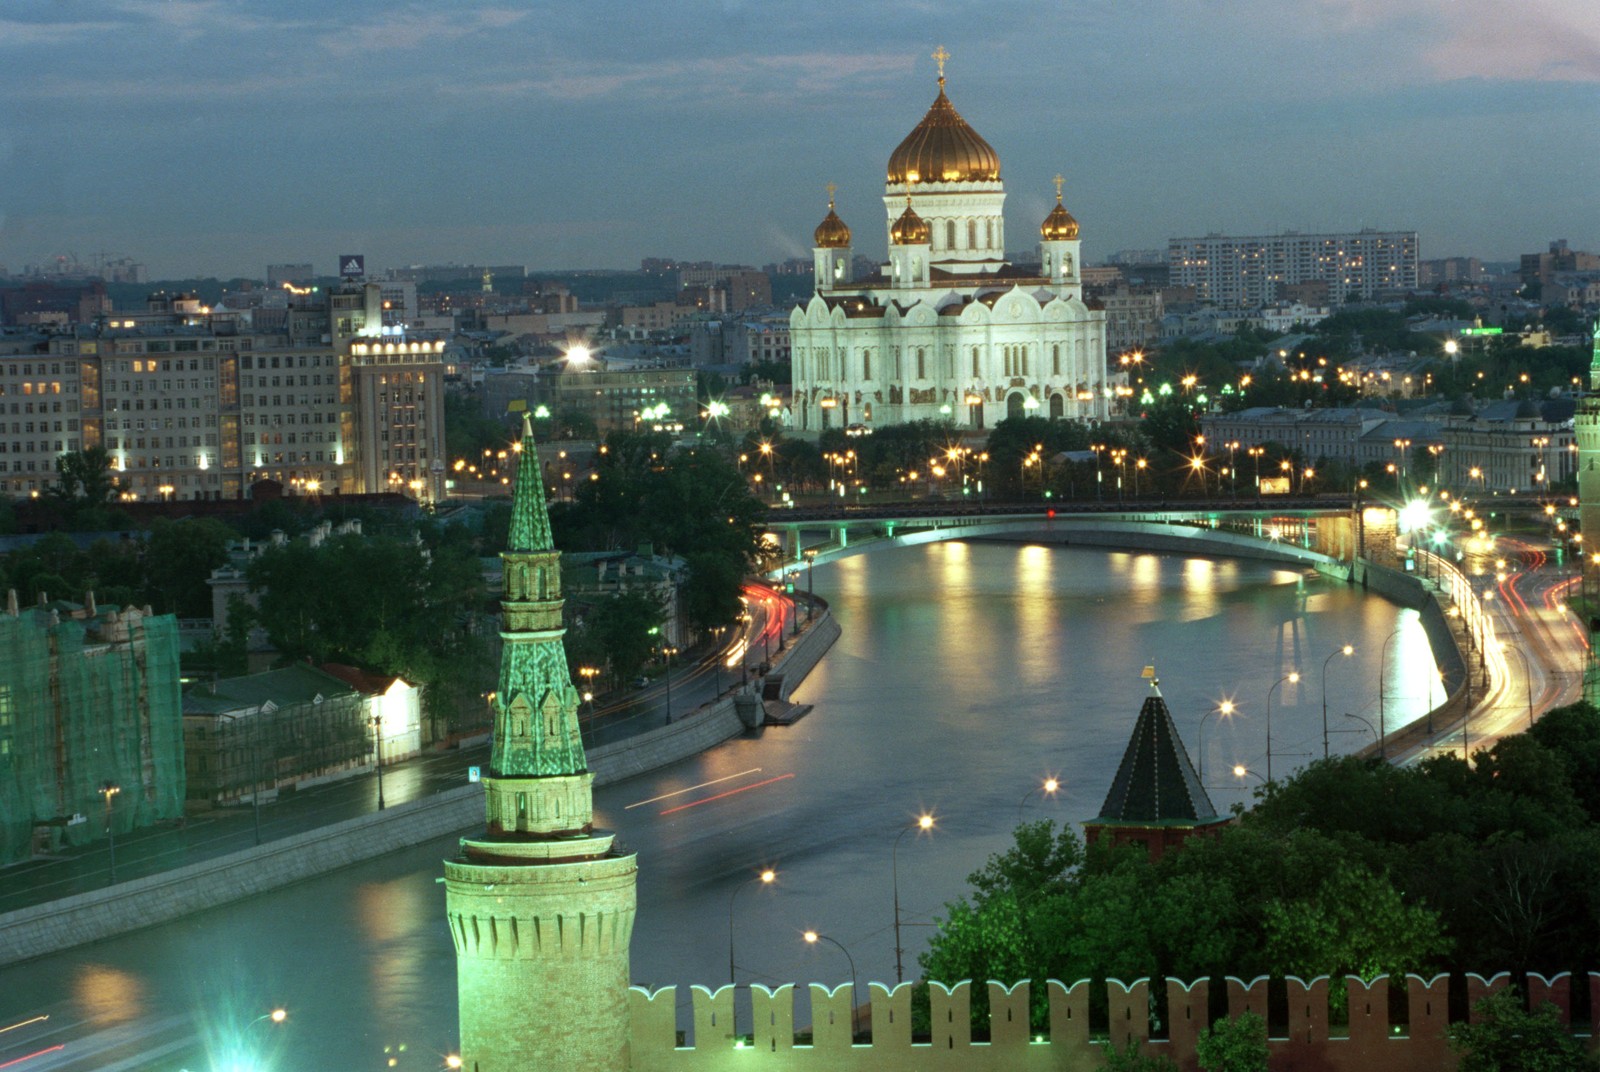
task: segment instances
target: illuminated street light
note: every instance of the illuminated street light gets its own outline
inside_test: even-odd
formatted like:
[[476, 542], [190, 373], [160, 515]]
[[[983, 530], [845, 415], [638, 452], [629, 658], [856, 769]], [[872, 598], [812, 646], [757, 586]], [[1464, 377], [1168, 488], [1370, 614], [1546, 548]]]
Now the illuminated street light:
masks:
[[1336, 650], [1325, 659], [1322, 671], [1322, 715], [1324, 746], [1324, 759], [1329, 758], [1329, 733], [1327, 717], [1327, 677], [1328, 665], [1331, 659], [1342, 654], [1347, 657], [1353, 655], [1354, 649], [1352, 645], [1346, 644]]
[[1279, 686], [1286, 682], [1298, 684], [1300, 677], [1298, 671], [1292, 671], [1276, 682], [1269, 691], [1266, 704], [1267, 766], [1266, 781], [1272, 782], [1272, 759], [1273, 758], [1271, 724], [1272, 698]]
[[106, 827], [108, 835], [109, 855], [109, 883], [115, 885], [115, 849], [113, 803], [114, 797], [120, 793], [120, 786], [115, 783], [108, 781], [103, 783], [98, 792], [105, 799], [106, 809]]
[[1056, 777], [1052, 776], [1044, 779], [1041, 784], [1030, 789], [1021, 799], [1018, 806], [1018, 825], [1022, 824], [1024, 808], [1028, 800], [1037, 793], [1053, 797], [1060, 787], [1059, 781]]
[[803, 933], [804, 940], [809, 944], [814, 944], [819, 941], [825, 941], [835, 946], [845, 955], [850, 966], [852, 979], [851, 1012], [852, 1040], [859, 1036], [858, 1013], [860, 993], [857, 974], [854, 960], [848, 949], [843, 944], [828, 936], [820, 934], [814, 930], [808, 930]]
[[898, 888], [897, 853], [900, 842], [907, 833], [916, 831], [920, 834], [932, 830], [935, 824], [934, 816], [924, 812], [914, 822], [907, 825], [899, 832], [893, 844], [891, 857], [894, 916], [894, 925], [897, 983], [903, 982], [903, 952], [901, 942], [901, 927]]
[[773, 869], [767, 868], [738, 884], [730, 894], [729, 907], [729, 965], [730, 985], [736, 985], [734, 950], [734, 906], [738, 893], [748, 886], [758, 882], [765, 886], [769, 886], [775, 881], [777, 874]]
[[1231, 699], [1223, 699], [1214, 710], [1204, 713], [1200, 719], [1197, 737], [1197, 744], [1199, 756], [1199, 769], [1198, 773], [1202, 784], [1204, 784], [1204, 761], [1205, 757], [1204, 742], [1204, 731], [1206, 719], [1215, 716], [1230, 718], [1236, 711], [1235, 705]]

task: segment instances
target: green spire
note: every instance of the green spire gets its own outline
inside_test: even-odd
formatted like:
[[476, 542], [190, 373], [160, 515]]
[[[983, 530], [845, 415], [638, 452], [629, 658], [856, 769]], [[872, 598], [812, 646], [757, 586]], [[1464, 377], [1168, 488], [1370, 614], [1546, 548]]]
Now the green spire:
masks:
[[497, 776], [540, 777], [576, 774], [588, 769], [576, 718], [580, 699], [571, 681], [564, 650], [559, 552], [554, 550], [531, 427], [525, 416], [521, 453], [514, 487], [512, 520], [503, 565], [501, 634], [504, 641], [495, 705], [495, 725], [491, 769]]
[[553, 545], [546, 502], [530, 418], [524, 413], [520, 455], [514, 484], [512, 512], [507, 548], [509, 552], [551, 550]]

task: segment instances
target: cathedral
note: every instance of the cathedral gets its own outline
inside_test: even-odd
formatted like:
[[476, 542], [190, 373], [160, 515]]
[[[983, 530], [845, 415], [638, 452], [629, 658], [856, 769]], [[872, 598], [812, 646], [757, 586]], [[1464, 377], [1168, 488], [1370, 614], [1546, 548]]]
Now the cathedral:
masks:
[[888, 262], [865, 279], [852, 274], [852, 232], [836, 211], [831, 186], [828, 212], [814, 234], [815, 294], [790, 314], [795, 422], [799, 430], [895, 424], [930, 419], [981, 429], [1007, 417], [1046, 416], [1053, 419], [1101, 419], [1107, 415], [1112, 386], [1106, 363], [1105, 313], [1082, 300], [1078, 222], [1063, 206], [1058, 175], [1056, 205], [1040, 224], [1039, 269], [1018, 267], [1005, 261], [1004, 187], [997, 153], [958, 113], [945, 93], [944, 61], [949, 55], [940, 49], [938, 93], [929, 111], [889, 157], [885, 186]]

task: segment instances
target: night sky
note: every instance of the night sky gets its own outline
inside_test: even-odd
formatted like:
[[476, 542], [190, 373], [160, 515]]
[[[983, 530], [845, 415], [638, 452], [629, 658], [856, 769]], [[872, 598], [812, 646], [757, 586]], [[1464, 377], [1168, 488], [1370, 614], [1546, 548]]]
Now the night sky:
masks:
[[1422, 255], [1510, 259], [1564, 237], [1579, 249], [1600, 249], [1600, 16], [1591, 0], [1138, 0], [1059, 2], [478, 3], [11, 0], [0, 5], [0, 263], [14, 272], [59, 253], [135, 257], [156, 277], [262, 275], [268, 262], [309, 262], [330, 275], [339, 252], [365, 252], [372, 267], [445, 261], [523, 263], [535, 268], [634, 267], [644, 255], [761, 263], [808, 253], [831, 179], [859, 252], [882, 255], [882, 174], [889, 154], [933, 101], [935, 45], [950, 49], [949, 92], [955, 106], [1001, 155], [1011, 249], [1032, 245], [1059, 170], [1090, 261], [1122, 248], [1162, 248], [1172, 235], [1379, 228], [1420, 230]]

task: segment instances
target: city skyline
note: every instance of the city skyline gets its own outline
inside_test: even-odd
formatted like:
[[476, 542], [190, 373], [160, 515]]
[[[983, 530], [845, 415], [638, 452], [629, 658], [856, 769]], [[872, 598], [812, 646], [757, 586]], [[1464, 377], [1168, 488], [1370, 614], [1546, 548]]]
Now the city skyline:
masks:
[[276, 4], [272, 19], [205, 0], [100, 2], [14, 13], [0, 22], [0, 88], [13, 105], [0, 133], [0, 264], [14, 271], [61, 254], [131, 256], [148, 264], [151, 277], [258, 275], [267, 263], [310, 260], [330, 273], [338, 253], [362, 251], [374, 267], [438, 261], [524, 263], [537, 270], [634, 266], [647, 255], [760, 263], [807, 255], [831, 180], [860, 252], [879, 256], [884, 161], [934, 97], [934, 46], [948, 47], [951, 101], [1000, 154], [1015, 248], [1030, 247], [1060, 171], [1090, 260], [1192, 234], [1416, 228], [1423, 258], [1466, 254], [1505, 261], [1564, 237], [1579, 249], [1600, 246], [1591, 189], [1574, 166], [1599, 152], [1600, 38], [1581, 0], [1550, 0], [1513, 10], [1482, 0], [1236, 2], [1219, 11], [1166, 2], [1070, 11], [1031, 2], [997, 13], [965, 4], [894, 3], [846, 12], [828, 5], [774, 11], [736, 3], [672, 6], [623, 29], [579, 6], [468, 5], [445, 12], [414, 6]]

